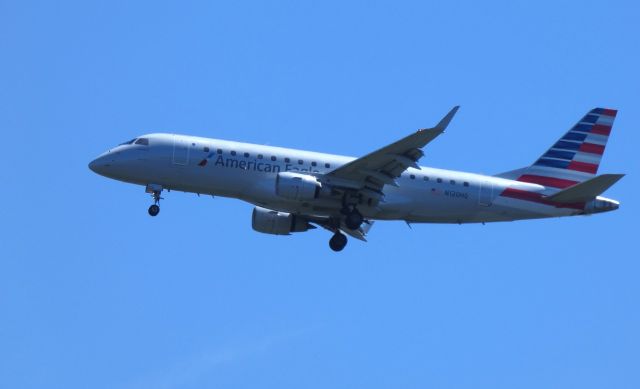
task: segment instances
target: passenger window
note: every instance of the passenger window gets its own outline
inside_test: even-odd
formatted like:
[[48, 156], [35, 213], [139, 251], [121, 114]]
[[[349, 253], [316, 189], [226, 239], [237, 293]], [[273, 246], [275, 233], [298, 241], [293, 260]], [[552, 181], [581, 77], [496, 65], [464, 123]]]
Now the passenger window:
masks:
[[317, 167], [317, 163], [315, 162], [311, 162], [311, 166], [315, 167], [316, 165]]
[[271, 158], [271, 161], [275, 161], [278, 159], [274, 156], [271, 156], [270, 160]]
[[453, 185], [455, 185], [456, 181], [455, 183], [455, 180], [450, 180], [450, 184]]
[[411, 174], [410, 177], [410, 179], [415, 179], [415, 175]]
[[263, 155], [262, 154], [258, 154], [257, 157], [259, 159], [263, 159]]
[[231, 153], [229, 153], [233, 156], [236, 156], [236, 151], [231, 151]]
[[250, 154], [248, 153], [244, 153], [244, 157], [247, 158], [251, 157], [250, 156]]
[[304, 163], [303, 160], [298, 160], [298, 164], [301, 165]]
[[286, 158], [284, 159], [285, 163], [289, 163], [290, 162], [290, 158]]
[[442, 179], [440, 178], [438, 178], [437, 181], [438, 183], [442, 183]]
[[217, 154], [222, 154], [223, 153], [222, 149], [217, 149]]
[[330, 168], [330, 164], [329, 163], [325, 163], [325, 168]]
[[469, 186], [469, 183], [465, 181], [463, 184], [466, 188], [467, 187]]
[[203, 149], [204, 152], [209, 152], [210, 150], [208, 149], [210, 148], [205, 146]]
[[424, 176], [423, 179], [425, 181], [429, 181], [429, 177], [428, 176]]

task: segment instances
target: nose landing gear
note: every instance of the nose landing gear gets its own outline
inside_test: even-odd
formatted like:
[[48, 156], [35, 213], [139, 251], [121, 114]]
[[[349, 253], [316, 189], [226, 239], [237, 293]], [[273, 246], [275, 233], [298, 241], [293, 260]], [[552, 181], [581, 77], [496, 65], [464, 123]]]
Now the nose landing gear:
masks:
[[158, 215], [160, 211], [159, 203], [162, 198], [161, 195], [162, 190], [162, 186], [153, 184], [149, 184], [146, 188], [146, 193], [151, 193], [153, 198], [154, 202], [148, 209], [149, 215], [154, 217]]

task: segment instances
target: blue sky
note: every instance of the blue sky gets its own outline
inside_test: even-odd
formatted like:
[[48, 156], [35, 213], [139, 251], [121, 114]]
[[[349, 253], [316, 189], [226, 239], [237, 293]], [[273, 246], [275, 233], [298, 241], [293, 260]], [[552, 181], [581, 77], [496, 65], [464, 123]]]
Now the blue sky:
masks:
[[[198, 387], [385, 388], [639, 388], [640, 329], [637, 234], [639, 76], [638, 7], [634, 2], [328, 2], [55, 2], [1, 1], [0, 6], [0, 126], [3, 138], [0, 244], [0, 388], [194, 388]], [[152, 219], [145, 213], [150, 201], [142, 188], [105, 179], [90, 172], [86, 163], [111, 146], [146, 132], [175, 132], [359, 156], [437, 121], [457, 103], [462, 107], [444, 136], [429, 144], [422, 164], [492, 174], [528, 165], [590, 108], [601, 106], [620, 109], [600, 171], [629, 174], [606, 194], [623, 202], [620, 211], [595, 216], [484, 225], [417, 225], [410, 229], [401, 222], [376, 223], [368, 243], [353, 242], [338, 256], [327, 248], [328, 233], [319, 230], [288, 237], [262, 235], [250, 230], [251, 206], [234, 200], [179, 193], [166, 194], [161, 215]]]

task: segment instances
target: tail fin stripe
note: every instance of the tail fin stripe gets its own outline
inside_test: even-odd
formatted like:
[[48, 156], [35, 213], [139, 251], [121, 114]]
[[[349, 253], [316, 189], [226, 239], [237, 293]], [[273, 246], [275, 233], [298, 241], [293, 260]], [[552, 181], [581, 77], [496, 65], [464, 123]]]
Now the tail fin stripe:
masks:
[[579, 141], [581, 142], [585, 140], [587, 136], [587, 133], [574, 132], [570, 131], [561, 139], [564, 140], [572, 140]]
[[574, 185], [578, 183], [578, 181], [564, 179], [552, 177], [542, 176], [536, 175], [526, 174], [519, 177], [518, 181], [531, 183], [538, 184], [545, 186], [549, 186], [557, 188], [566, 188]]
[[593, 164], [576, 161], [574, 160], [575, 161], [571, 161], [567, 167], [567, 169], [572, 170], [580, 171], [593, 174], [596, 174], [598, 168], [598, 164]]
[[597, 120], [595, 124], [607, 125], [612, 126], [615, 119], [615, 116], [600, 116], [598, 120]]
[[576, 154], [576, 152], [567, 151], [555, 149], [551, 149], [546, 153], [542, 156], [545, 157], [563, 159], [570, 160], [574, 158]]
[[601, 159], [601, 155], [593, 154], [588, 153], [578, 152], [573, 159], [575, 161], [588, 163], [597, 165], [599, 164]]
[[570, 130], [573, 132], [592, 134], [609, 135], [612, 126], [607, 124], [581, 124], [575, 126]]
[[572, 180], [581, 182], [593, 176], [590, 174], [578, 171], [551, 167], [533, 165], [528, 168], [527, 174], [531, 174], [550, 177], [566, 179]]
[[565, 169], [569, 166], [570, 161], [559, 160], [553, 159], [540, 158], [534, 165], [538, 165], [545, 166], [554, 167], [558, 168]]
[[553, 148], [562, 149], [574, 150], [578, 150], [579, 149], [581, 144], [577, 142], [574, 142], [561, 140], [554, 144]]
[[582, 122], [584, 122], [592, 124], [596, 123], [600, 117], [600, 115], [594, 114], [586, 114], [581, 121]]
[[604, 135], [591, 133], [585, 138], [585, 142], [590, 143], [592, 143], [602, 145], [606, 145], [606, 144], [608, 140], [608, 136]]
[[592, 127], [591, 133], [595, 134], [606, 135], [608, 136], [610, 134], [611, 130], [611, 126], [596, 124]]
[[582, 132], [587, 133], [591, 132], [591, 130], [594, 125], [594, 123], [579, 123], [572, 128], [571, 131]]
[[[586, 151], [582, 148], [573, 150], [560, 149], [554, 147], [546, 152], [542, 157], [546, 158], [565, 159], [581, 158], [594, 159], [600, 160], [601, 158], [602, 152], [598, 152], [597, 153], [598, 149], [591, 149], [594, 151]], [[598, 146], [597, 144], [593, 146]]]
[[602, 112], [597, 112], [603, 115], [610, 116], [611, 116], [615, 117], [617, 113], [617, 110], [613, 109], [602, 109]]
[[602, 155], [604, 152], [605, 146], [585, 142], [579, 147], [579, 151], [587, 153], [597, 154], [598, 155]]

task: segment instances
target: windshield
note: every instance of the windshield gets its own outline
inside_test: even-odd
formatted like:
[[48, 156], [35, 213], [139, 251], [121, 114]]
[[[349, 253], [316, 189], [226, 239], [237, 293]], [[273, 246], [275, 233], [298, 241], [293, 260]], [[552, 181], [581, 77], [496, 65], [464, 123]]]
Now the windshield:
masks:
[[121, 145], [126, 145], [133, 144], [136, 140], [136, 138], [135, 138], [131, 140], [120, 144]]

